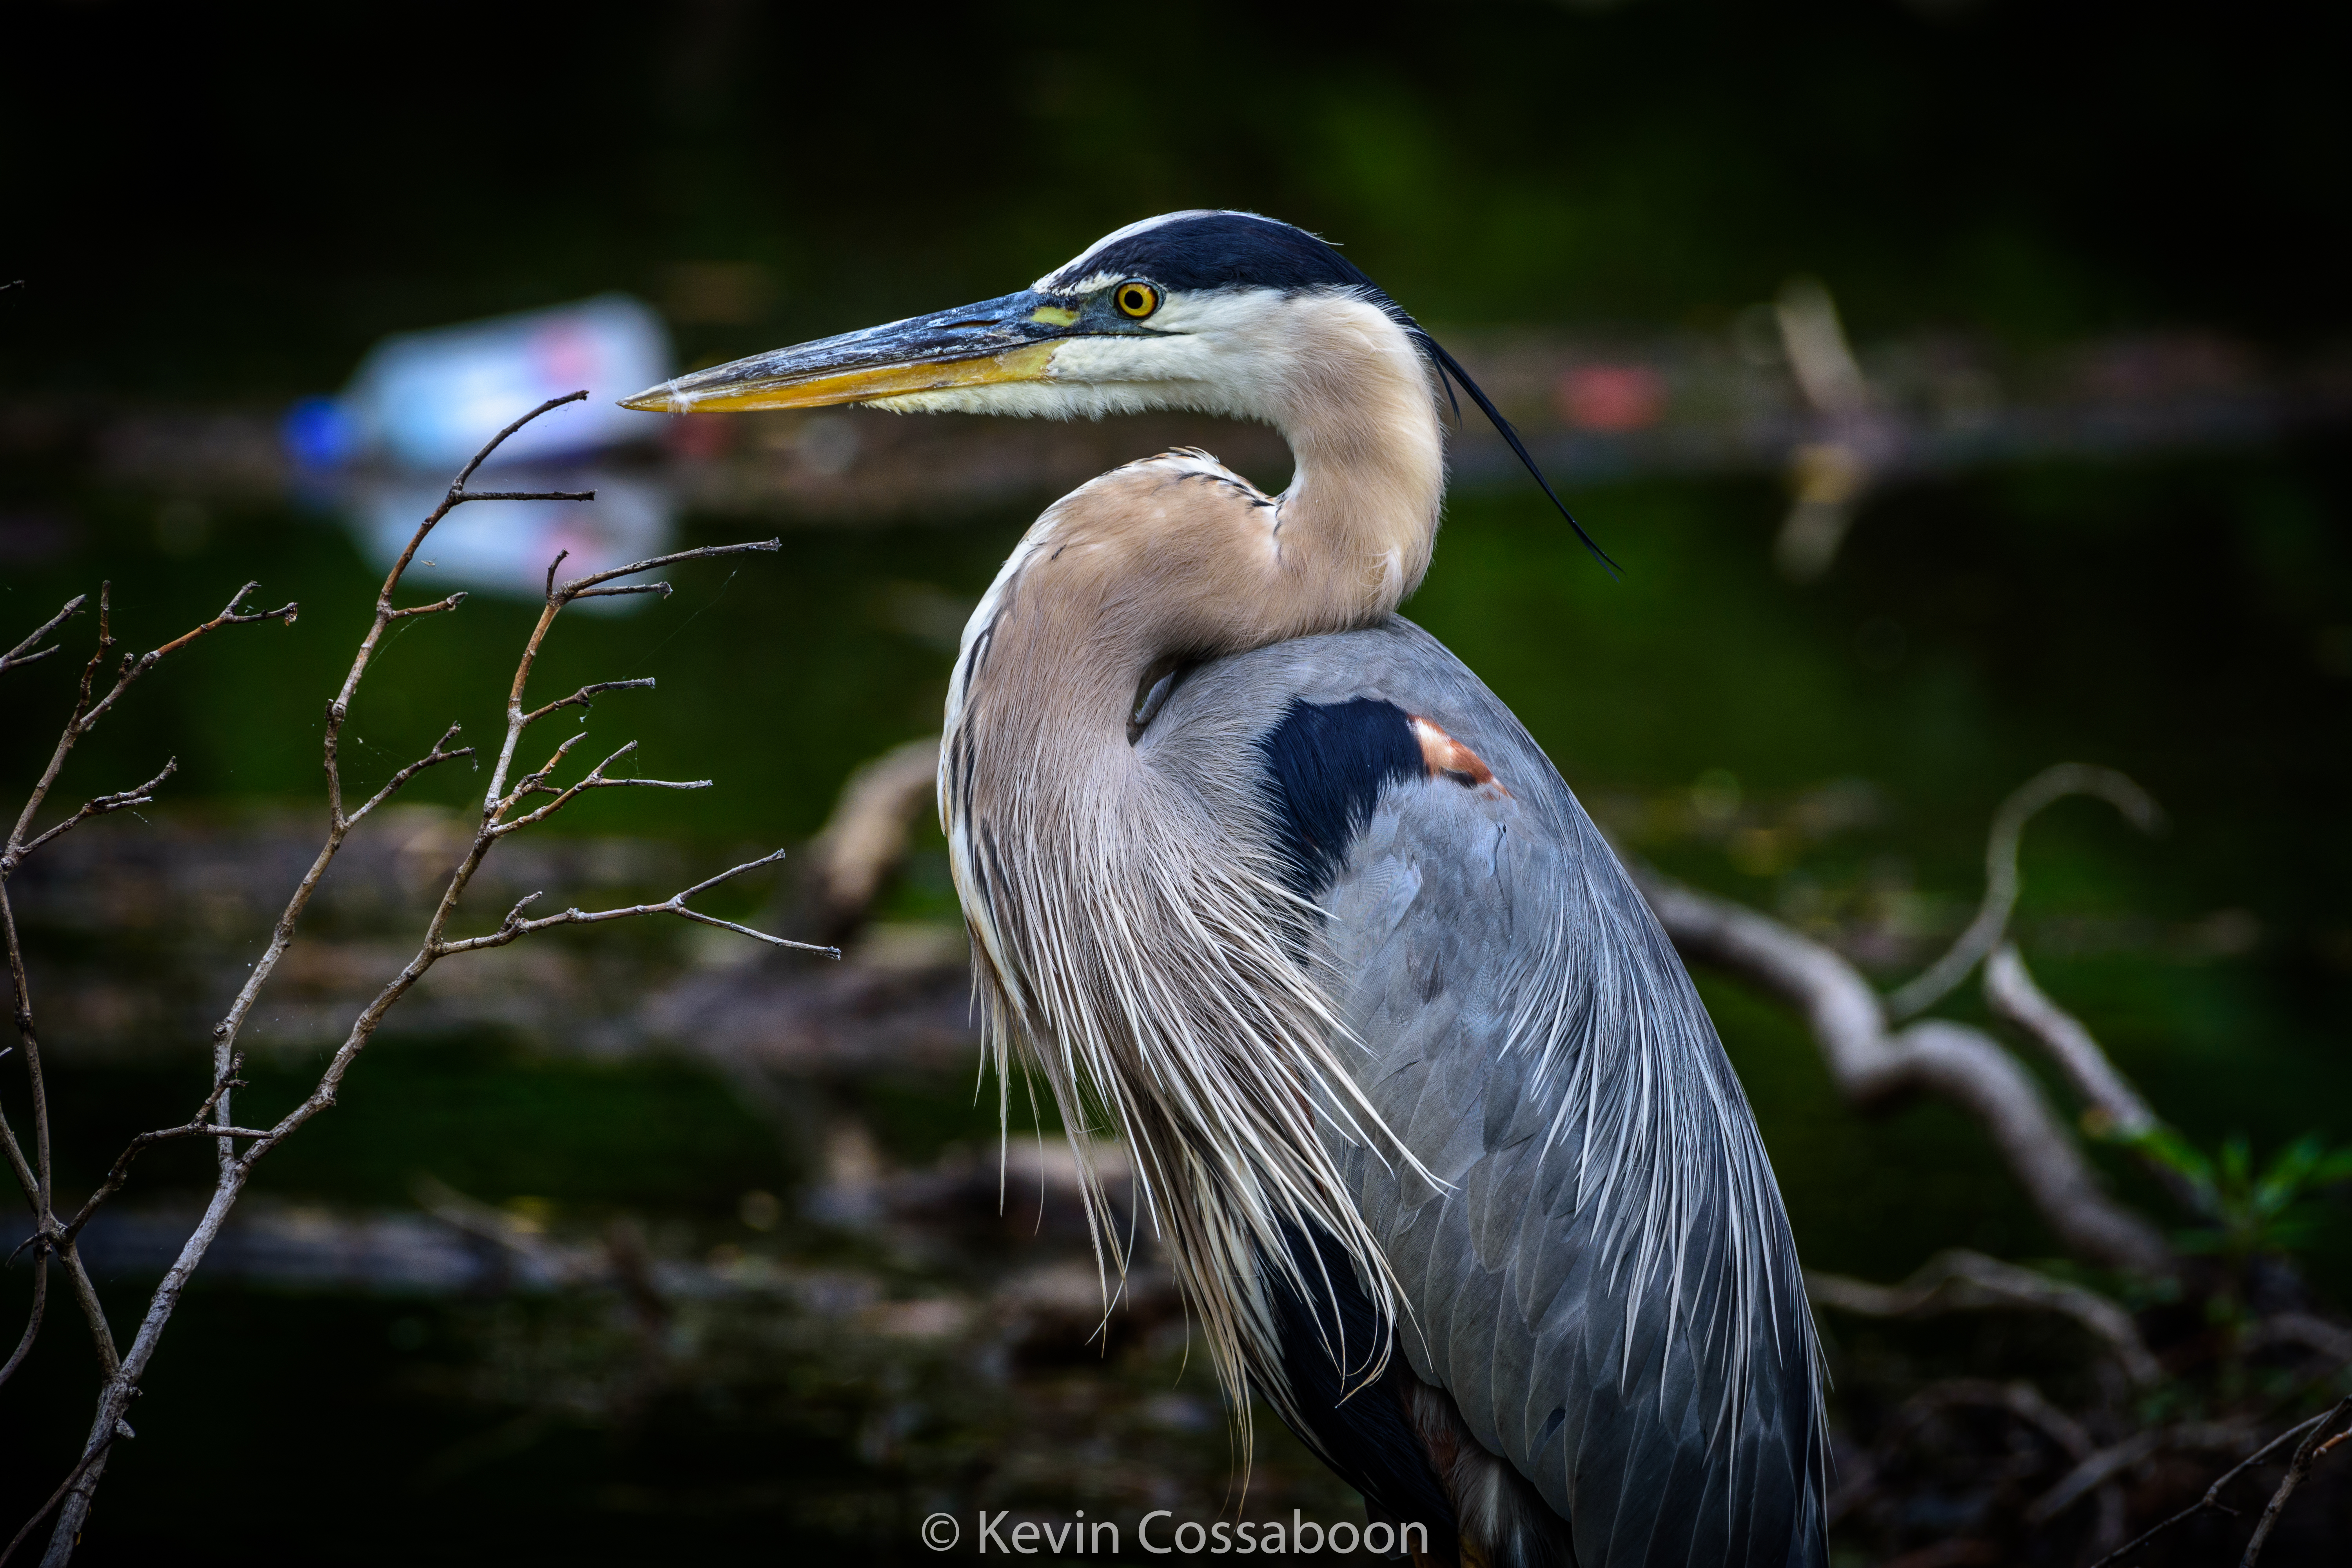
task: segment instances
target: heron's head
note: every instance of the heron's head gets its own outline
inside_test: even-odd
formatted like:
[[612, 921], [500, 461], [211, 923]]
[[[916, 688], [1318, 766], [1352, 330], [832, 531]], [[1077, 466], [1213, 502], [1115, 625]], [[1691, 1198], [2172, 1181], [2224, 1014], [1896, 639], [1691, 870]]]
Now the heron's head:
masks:
[[1447, 352], [1329, 243], [1292, 225], [1239, 211], [1192, 210], [1150, 218], [1113, 232], [1021, 292], [741, 359], [672, 380], [623, 401], [628, 408], [674, 413], [813, 408], [853, 403], [898, 411], [957, 411], [1064, 418], [1178, 409], [1266, 421], [1297, 442], [1318, 419], [1374, 404], [1423, 423], [1434, 443], [1434, 400], [1449, 376], [1488, 415], [1532, 472], [1536, 467], [1515, 432]]
[[1328, 243], [1293, 226], [1239, 212], [1192, 211], [1153, 217], [1118, 230], [1018, 293], [746, 358], [677, 379], [626, 400], [626, 405], [649, 411], [694, 412], [804, 408], [853, 403], [901, 411], [959, 411], [1059, 417], [1175, 408], [1281, 422], [1300, 353], [1313, 339], [1339, 332], [1376, 342], [1384, 338], [1416, 380], [1423, 380], [1411, 319]]

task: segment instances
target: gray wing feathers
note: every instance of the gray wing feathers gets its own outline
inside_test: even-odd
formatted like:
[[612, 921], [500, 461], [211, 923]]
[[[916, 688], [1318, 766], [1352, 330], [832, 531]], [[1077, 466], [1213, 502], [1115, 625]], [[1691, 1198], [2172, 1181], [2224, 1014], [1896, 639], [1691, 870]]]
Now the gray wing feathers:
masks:
[[1416, 1373], [1450, 1393], [1477, 1438], [1516, 1466], [1570, 1524], [1579, 1567], [1816, 1562], [1822, 1469], [1814, 1337], [1784, 1213], [1742, 1092], [1681, 963], [1619, 864], [1550, 764], [1501, 703], [1433, 638], [1396, 618], [1374, 630], [1288, 642], [1203, 670], [1232, 699], [1278, 713], [1293, 695], [1313, 703], [1380, 697], [1439, 725], [1486, 760], [1507, 799], [1438, 779], [1388, 788], [1324, 904], [1341, 1013], [1360, 1043], [1359, 1081], [1391, 1128], [1448, 1188], [1434, 1189], [1394, 1162], [1334, 1139], [1363, 1215], [1388, 1252], [1415, 1314], [1399, 1336]]

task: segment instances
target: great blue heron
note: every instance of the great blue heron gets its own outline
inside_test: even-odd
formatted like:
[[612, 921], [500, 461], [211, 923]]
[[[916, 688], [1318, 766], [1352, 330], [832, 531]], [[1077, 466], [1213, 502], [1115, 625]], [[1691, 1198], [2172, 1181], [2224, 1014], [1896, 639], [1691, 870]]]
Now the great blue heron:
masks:
[[[1255, 1391], [1385, 1520], [1425, 1524], [1432, 1560], [1497, 1564], [1814, 1564], [1823, 1562], [1823, 1447], [1816, 1340], [1783, 1207], [1743, 1093], [1693, 986], [1647, 906], [1542, 751], [1463, 663], [1395, 611], [1429, 566], [1445, 483], [1441, 395], [1459, 384], [1527, 458], [1507, 423], [1435, 340], [1328, 244], [1294, 226], [1242, 212], [1189, 211], [1122, 227], [1017, 294], [740, 360], [647, 390], [628, 405], [676, 413], [864, 405], [1058, 417], [1181, 408], [1271, 423], [1297, 459], [1290, 487], [1269, 496], [1202, 450], [1173, 450], [1106, 473], [1049, 507], [1019, 543], [969, 621], [950, 681], [938, 793], [1000, 1087], [1016, 1049], [1048, 1080], [1075, 1141], [1105, 1125], [1129, 1140], [1150, 1215], [1244, 1426]], [[1100, 1189], [1090, 1194], [1098, 1237], [1123, 1262]]]

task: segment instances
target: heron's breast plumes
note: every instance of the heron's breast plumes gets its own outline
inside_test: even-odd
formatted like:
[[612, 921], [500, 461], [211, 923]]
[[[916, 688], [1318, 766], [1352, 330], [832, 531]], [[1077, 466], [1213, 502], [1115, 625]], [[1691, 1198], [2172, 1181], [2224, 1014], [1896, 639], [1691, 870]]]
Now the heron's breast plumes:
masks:
[[[1321, 1299], [1333, 1284], [1299, 1278], [1286, 1234], [1319, 1232], [1336, 1238], [1384, 1318], [1377, 1342], [1347, 1348], [1347, 1364], [1366, 1374], [1383, 1363], [1398, 1305], [1394, 1283], [1326, 1144], [1330, 1134], [1393, 1160], [1401, 1150], [1337, 1056], [1346, 1039], [1312, 967], [1313, 910], [1289, 889], [1253, 782], [1246, 716], [1235, 715], [1231, 736], [1173, 757], [1126, 733], [1144, 645], [1120, 648], [1106, 627], [1165, 626], [1170, 607], [1098, 591], [1091, 571], [1072, 571], [1070, 544], [1042, 523], [993, 588], [959, 659], [941, 764], [940, 796], [955, 875], [974, 939], [975, 984], [1004, 1111], [1013, 1052], [1049, 1083], [1074, 1142], [1118, 1134], [1132, 1143], [1141, 1199], [1174, 1265], [1238, 1413], [1251, 1384], [1280, 1402], [1286, 1396], [1265, 1278], [1286, 1272], [1302, 1299]], [[1106, 1267], [1124, 1267], [1103, 1194], [1088, 1194]]]

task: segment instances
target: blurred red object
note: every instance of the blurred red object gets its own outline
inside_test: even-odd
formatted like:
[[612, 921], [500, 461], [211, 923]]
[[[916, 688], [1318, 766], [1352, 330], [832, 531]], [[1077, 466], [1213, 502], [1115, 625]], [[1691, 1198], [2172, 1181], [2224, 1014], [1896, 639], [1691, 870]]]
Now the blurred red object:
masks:
[[663, 436], [671, 453], [685, 459], [709, 459], [723, 456], [732, 447], [735, 430], [728, 415], [687, 415], [671, 416]]
[[1560, 375], [1555, 385], [1555, 405], [1563, 422], [1579, 429], [1614, 433], [1640, 430], [1656, 423], [1664, 412], [1665, 388], [1662, 376], [1645, 365], [1589, 364], [1573, 367]]

